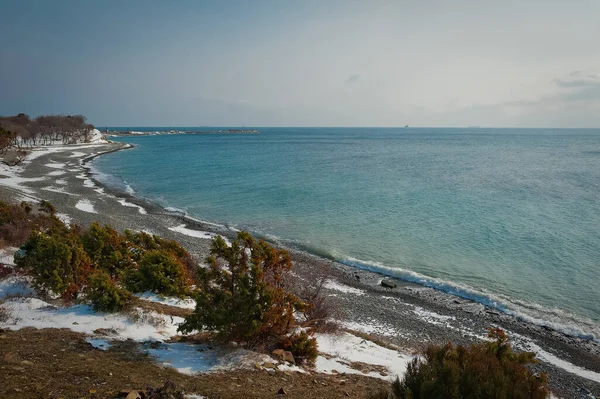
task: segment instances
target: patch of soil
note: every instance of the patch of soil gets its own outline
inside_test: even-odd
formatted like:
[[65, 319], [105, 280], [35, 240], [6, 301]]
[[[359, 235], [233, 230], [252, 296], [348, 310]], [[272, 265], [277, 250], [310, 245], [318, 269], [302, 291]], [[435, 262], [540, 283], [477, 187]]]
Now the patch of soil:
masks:
[[211, 399], [220, 398], [260, 398], [279, 397], [275, 394], [283, 388], [289, 398], [365, 398], [367, 393], [390, 386], [388, 382], [359, 375], [338, 375], [306, 374], [260, 370], [242, 370], [210, 373], [191, 376], [181, 374], [173, 369], [157, 365], [151, 358], [139, 352], [136, 343], [125, 341], [114, 345], [107, 351], [95, 349], [84, 340], [86, 335], [65, 329], [43, 329], [25, 328], [17, 331], [0, 330], [0, 373], [2, 380], [0, 387], [0, 397], [20, 399], [49, 398], [114, 398], [123, 390], [154, 388], [160, 387], [167, 381], [173, 382], [177, 388], [189, 393], [199, 394]]

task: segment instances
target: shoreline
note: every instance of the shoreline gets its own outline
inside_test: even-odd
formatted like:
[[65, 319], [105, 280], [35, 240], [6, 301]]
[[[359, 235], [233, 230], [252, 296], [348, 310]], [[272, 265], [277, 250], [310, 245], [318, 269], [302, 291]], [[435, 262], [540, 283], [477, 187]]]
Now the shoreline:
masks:
[[[410, 350], [418, 349], [430, 344], [442, 344], [449, 341], [459, 344], [467, 344], [481, 340], [490, 326], [498, 326], [507, 330], [516, 348], [527, 350], [539, 347], [538, 354], [542, 361], [538, 367], [549, 373], [551, 387], [555, 392], [566, 397], [573, 397], [579, 388], [584, 387], [593, 392], [600, 393], [600, 345], [519, 320], [512, 316], [500, 313], [481, 304], [414, 283], [396, 279], [398, 287], [392, 290], [380, 286], [381, 274], [356, 268], [293, 248], [285, 248], [290, 251], [298, 278], [308, 283], [313, 282], [321, 275], [329, 279], [325, 287], [331, 307], [339, 310], [336, 319], [340, 319], [343, 327], [367, 333]], [[193, 219], [186, 215], [168, 211], [157, 203], [109, 188], [94, 178], [91, 161], [101, 155], [134, 147], [123, 143], [109, 143], [90, 146], [77, 145], [67, 146], [61, 151], [49, 151], [25, 162], [19, 173], [22, 186], [34, 194], [20, 191], [21, 196], [46, 199], [55, 204], [58, 213], [66, 215], [73, 221], [86, 226], [95, 220], [113, 225], [118, 230], [130, 229], [147, 231], [178, 241], [202, 262], [210, 247], [210, 240], [191, 236], [190, 231], [206, 232], [235, 238], [234, 229]], [[19, 192], [18, 188], [4, 186], [0, 178], [0, 198], [14, 199], [10, 192]], [[93, 213], [83, 210], [81, 204], [84, 199], [92, 204]], [[580, 369], [590, 371], [588, 379]], [[84, 156], [74, 156], [76, 152]], [[183, 229], [175, 229], [183, 224]]]

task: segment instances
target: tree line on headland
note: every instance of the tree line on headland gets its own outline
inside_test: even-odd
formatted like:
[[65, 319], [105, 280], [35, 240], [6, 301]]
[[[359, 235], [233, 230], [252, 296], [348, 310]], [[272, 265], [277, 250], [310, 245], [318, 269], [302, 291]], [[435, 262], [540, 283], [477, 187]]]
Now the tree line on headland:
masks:
[[39, 145], [47, 145], [59, 143], [63, 145], [84, 142], [89, 142], [93, 136], [94, 125], [86, 123], [86, 117], [79, 115], [42, 115], [32, 119], [23, 113], [13, 116], [0, 116], [0, 153], [4, 153], [12, 149], [20, 149], [29, 148]]

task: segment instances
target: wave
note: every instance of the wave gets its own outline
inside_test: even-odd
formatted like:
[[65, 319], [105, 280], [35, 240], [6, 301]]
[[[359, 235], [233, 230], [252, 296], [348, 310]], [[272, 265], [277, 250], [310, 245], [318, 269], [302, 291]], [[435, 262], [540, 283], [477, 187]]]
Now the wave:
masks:
[[89, 165], [89, 171], [92, 175], [97, 181], [111, 189], [124, 193], [131, 196], [135, 195], [134, 189], [125, 181], [115, 176], [100, 171], [91, 164]]
[[513, 317], [518, 320], [541, 327], [553, 330], [569, 336], [593, 342], [600, 343], [600, 326], [592, 320], [573, 315], [561, 309], [551, 309], [536, 303], [531, 303], [501, 295], [488, 293], [469, 286], [430, 277], [408, 270], [397, 267], [386, 266], [379, 262], [371, 262], [349, 257], [338, 260], [340, 263], [363, 270], [377, 273], [381, 275], [394, 278], [437, 290], [464, 299], [479, 303], [489, 308]]

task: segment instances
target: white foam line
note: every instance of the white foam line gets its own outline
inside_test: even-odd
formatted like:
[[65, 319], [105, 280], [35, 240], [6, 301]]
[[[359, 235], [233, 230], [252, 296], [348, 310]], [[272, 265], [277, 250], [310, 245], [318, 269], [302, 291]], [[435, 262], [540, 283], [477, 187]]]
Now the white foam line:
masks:
[[[600, 343], [600, 328], [597, 323], [585, 318], [554, 309], [549, 309], [538, 304], [528, 303], [498, 294], [489, 293], [484, 290], [478, 290], [467, 285], [436, 278], [432, 278], [415, 272], [397, 267], [390, 267], [378, 262], [371, 262], [349, 257], [342, 260], [341, 263], [361, 269], [371, 271], [414, 283], [439, 291], [479, 303], [485, 306], [511, 316], [517, 319], [534, 325], [547, 327], [567, 335]], [[531, 316], [532, 312], [536, 314], [542, 313], [541, 317]]]

